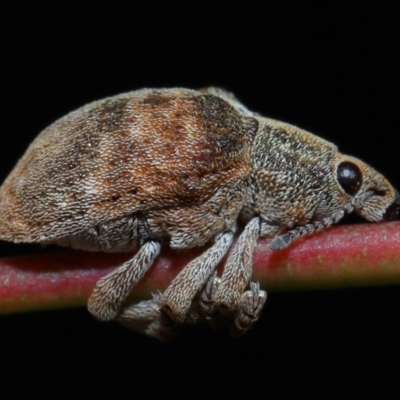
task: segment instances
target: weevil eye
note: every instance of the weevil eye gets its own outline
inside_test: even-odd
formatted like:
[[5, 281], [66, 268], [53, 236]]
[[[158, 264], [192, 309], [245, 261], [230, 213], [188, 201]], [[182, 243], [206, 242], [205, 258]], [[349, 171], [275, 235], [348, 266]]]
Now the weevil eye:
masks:
[[360, 188], [362, 184], [362, 174], [359, 168], [354, 164], [350, 162], [346, 161], [339, 164], [337, 170], [337, 179], [340, 185], [347, 194], [353, 196], [357, 193]]

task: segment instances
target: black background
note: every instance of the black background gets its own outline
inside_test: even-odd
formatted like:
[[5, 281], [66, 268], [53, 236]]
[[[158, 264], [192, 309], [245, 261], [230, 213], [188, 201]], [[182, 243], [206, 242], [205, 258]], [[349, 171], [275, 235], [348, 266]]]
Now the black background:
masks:
[[[2, 180], [35, 135], [55, 119], [89, 101], [143, 87], [200, 87], [212, 84], [230, 89], [251, 109], [272, 117], [296, 124], [338, 144], [342, 151], [364, 159], [386, 175], [396, 186], [400, 187], [398, 168], [399, 150], [399, 26], [396, 2], [291, 2], [280, 1], [207, 3], [143, 2], [138, 6], [131, 2], [43, 2], [0, 4], [1, 157], [0, 169]], [[273, 293], [257, 326], [243, 338], [235, 340], [201, 326], [183, 330], [175, 340], [166, 345], [133, 333], [115, 324], [100, 324], [80, 309], [5, 316], [0, 318], [0, 397], [5, 398], [101, 398], [250, 398], [255, 396], [269, 399], [308, 398], [399, 398], [400, 325], [399, 321], [400, 289], [395, 287], [292, 293]], [[1, 243], [1, 256], [40, 251], [37, 247]]]

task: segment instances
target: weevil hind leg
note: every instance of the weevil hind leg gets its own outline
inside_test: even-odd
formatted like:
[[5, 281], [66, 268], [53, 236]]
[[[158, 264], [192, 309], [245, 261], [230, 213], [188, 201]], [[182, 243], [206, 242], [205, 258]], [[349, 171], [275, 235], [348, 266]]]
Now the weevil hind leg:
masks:
[[166, 341], [175, 336], [179, 329], [184, 324], [188, 325], [204, 321], [205, 319], [200, 306], [200, 303], [197, 299], [192, 302], [185, 319], [182, 323], [177, 323], [171, 320], [168, 315], [161, 311], [159, 305], [162, 294], [160, 292], [155, 294], [153, 299], [144, 301], [134, 304], [129, 304], [123, 307], [116, 320], [128, 328], [140, 333], [156, 338], [161, 341]]
[[143, 244], [134, 257], [115, 270], [98, 281], [95, 288], [88, 301], [88, 308], [91, 314], [101, 321], [109, 321], [115, 319], [120, 311], [121, 305], [130, 293], [133, 287], [143, 276], [153, 263], [155, 259], [159, 254], [161, 249], [161, 245], [158, 241], [149, 240]]
[[116, 319], [126, 326], [134, 330], [154, 337], [162, 341], [164, 341], [175, 335], [179, 327], [183, 324], [192, 324], [206, 320], [205, 318], [200, 299], [196, 297], [205, 283], [215, 270], [218, 264], [230, 248], [233, 238], [233, 231], [227, 231], [216, 236], [214, 244], [208, 250], [188, 264], [175, 278], [167, 288], [164, 293], [156, 293], [152, 299], [137, 304], [133, 304], [125, 306], [118, 315]]
[[174, 279], [159, 300], [159, 306], [162, 314], [168, 319], [175, 322], [182, 323], [187, 319], [188, 313], [192, 306], [193, 300], [204, 285], [209, 277], [215, 270], [218, 264], [228, 251], [232, 243], [233, 235], [233, 231], [229, 231], [218, 234], [212, 247], [211, 247], [201, 255], [187, 265]]
[[118, 321], [128, 328], [140, 333], [153, 337], [161, 341], [166, 341], [175, 335], [178, 329], [178, 324], [171, 324], [167, 326], [166, 321], [164, 321], [158, 305], [158, 300], [156, 295], [155, 298], [128, 305], [123, 308], [116, 319]]

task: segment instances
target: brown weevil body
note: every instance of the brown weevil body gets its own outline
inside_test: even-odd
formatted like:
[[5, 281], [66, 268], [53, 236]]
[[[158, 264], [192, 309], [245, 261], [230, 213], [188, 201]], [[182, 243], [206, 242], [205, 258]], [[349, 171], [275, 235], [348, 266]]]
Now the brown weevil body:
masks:
[[[65, 116], [48, 127], [33, 142], [0, 188], [0, 239], [13, 242], [53, 243], [91, 251], [120, 252], [137, 250], [133, 258], [100, 280], [89, 300], [89, 311], [100, 320], [118, 320], [136, 330], [164, 339], [173, 333], [177, 325], [222, 316], [232, 320], [232, 333], [237, 336], [245, 332], [257, 319], [267, 296], [252, 280], [252, 253], [259, 236], [272, 236], [271, 249], [278, 250], [286, 247], [298, 237], [335, 224], [346, 214], [354, 211], [369, 221], [398, 219], [400, 203], [399, 195], [385, 178], [360, 160], [339, 153], [335, 145], [291, 125], [260, 116], [249, 111], [231, 94], [215, 87], [197, 91], [185, 89], [139, 90], [91, 103]], [[125, 304], [131, 289], [151, 266], [164, 243], [177, 251], [207, 244], [213, 243], [202, 255], [187, 265], [172, 282], [165, 292], [139, 304]], [[247, 222], [228, 258], [221, 276], [217, 276], [216, 266], [231, 248], [238, 218]]]

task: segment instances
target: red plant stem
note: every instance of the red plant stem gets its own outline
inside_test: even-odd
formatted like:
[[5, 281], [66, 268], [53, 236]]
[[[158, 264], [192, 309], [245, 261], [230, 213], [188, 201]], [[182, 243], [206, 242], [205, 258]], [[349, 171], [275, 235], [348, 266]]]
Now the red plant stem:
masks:
[[[269, 239], [260, 240], [254, 254], [253, 264], [254, 270], [253, 279], [261, 282], [262, 286], [268, 290], [281, 290], [368, 285], [391, 284], [400, 283], [400, 222], [393, 223], [367, 224], [335, 227], [298, 240], [285, 250], [273, 252], [268, 249]], [[6, 258], [0, 260], [0, 314], [34, 310], [76, 306], [85, 304], [95, 284], [99, 279], [129, 258], [132, 254], [113, 254], [64, 251], [64, 252]], [[192, 259], [205, 249], [196, 249], [185, 252], [175, 252], [166, 248], [157, 261], [144, 278], [134, 289], [132, 296], [137, 298], [149, 297], [153, 291], [165, 289], [176, 274]]]

